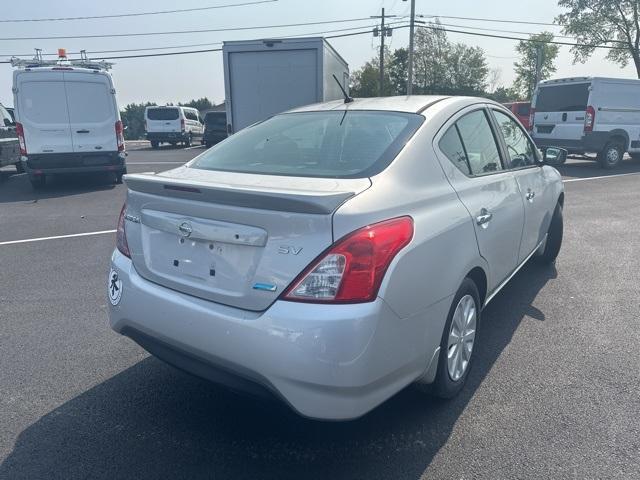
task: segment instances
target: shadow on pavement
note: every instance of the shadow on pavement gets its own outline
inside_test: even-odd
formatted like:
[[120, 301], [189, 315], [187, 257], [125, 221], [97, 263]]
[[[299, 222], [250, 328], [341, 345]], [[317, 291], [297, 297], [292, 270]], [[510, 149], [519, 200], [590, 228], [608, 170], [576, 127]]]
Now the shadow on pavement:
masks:
[[[88, 478], [191, 478], [419, 478], [448, 439], [458, 419], [523, 320], [545, 321], [544, 313], [534, 308], [532, 302], [549, 279], [556, 277], [556, 269], [532, 264], [525, 267], [485, 310], [475, 366], [461, 395], [449, 402], [436, 401], [411, 388], [406, 389], [363, 418], [347, 423], [317, 422], [300, 418], [279, 404], [238, 396], [193, 377], [178, 372], [151, 357], [144, 360], [53, 410], [20, 433], [12, 452], [0, 466], [0, 478], [59, 479]], [[528, 368], [524, 364], [513, 368]]]
[[0, 181], [0, 203], [23, 202], [35, 202], [45, 199], [78, 195], [103, 190], [112, 190], [115, 186], [111, 174], [103, 173], [85, 174], [58, 174], [47, 178], [46, 185], [38, 190], [34, 190], [30, 183], [26, 174], [4, 176]]
[[562, 174], [563, 179], [580, 178], [588, 178], [606, 176], [629, 173], [640, 173], [640, 161], [627, 158], [617, 167], [609, 170], [601, 168], [598, 162], [586, 159], [578, 158], [569, 158], [566, 164], [554, 167]]

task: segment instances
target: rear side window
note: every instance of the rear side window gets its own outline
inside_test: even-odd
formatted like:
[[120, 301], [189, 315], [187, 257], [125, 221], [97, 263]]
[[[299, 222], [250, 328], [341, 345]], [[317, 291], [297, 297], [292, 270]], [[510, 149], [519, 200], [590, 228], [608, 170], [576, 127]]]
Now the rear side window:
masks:
[[38, 124], [68, 124], [69, 120], [67, 107], [65, 87], [62, 81], [57, 82], [53, 81], [35, 81], [22, 83], [19, 91], [20, 113], [21, 117], [31, 122]]
[[439, 142], [439, 148], [454, 165], [464, 173], [470, 175], [471, 173], [466, 154], [456, 126], [452, 125], [442, 137]]
[[387, 167], [422, 123], [424, 119], [421, 115], [395, 112], [369, 111], [327, 111], [281, 114], [239, 132], [201, 155], [190, 167], [195, 168], [261, 174], [335, 178], [361, 178], [375, 175]]
[[579, 111], [585, 111], [588, 103], [589, 93], [589, 83], [583, 83], [579, 84], [555, 85], [540, 87], [537, 95], [535, 108], [537, 112], [556, 112]]
[[66, 81], [67, 102], [69, 111], [69, 118], [72, 123], [99, 123], [111, 120], [115, 120], [115, 111], [111, 95], [106, 84], [94, 82], [82, 82]]
[[198, 121], [199, 120], [198, 115], [194, 112], [190, 110], [184, 110], [185, 117], [190, 120]]
[[147, 118], [150, 120], [177, 120], [179, 117], [179, 110], [176, 108], [149, 108], [147, 111]]
[[472, 175], [482, 175], [502, 170], [499, 151], [486, 114], [483, 110], [478, 110], [463, 116], [456, 122], [465, 150], [470, 167]]

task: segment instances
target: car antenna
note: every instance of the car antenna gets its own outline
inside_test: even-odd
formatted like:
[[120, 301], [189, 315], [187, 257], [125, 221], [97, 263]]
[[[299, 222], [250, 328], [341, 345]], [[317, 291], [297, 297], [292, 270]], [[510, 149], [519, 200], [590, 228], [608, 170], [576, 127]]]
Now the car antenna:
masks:
[[353, 102], [355, 100], [351, 97], [350, 97], [334, 73], [333, 75], [332, 75], [342, 92], [344, 96], [344, 102], [345, 104]]

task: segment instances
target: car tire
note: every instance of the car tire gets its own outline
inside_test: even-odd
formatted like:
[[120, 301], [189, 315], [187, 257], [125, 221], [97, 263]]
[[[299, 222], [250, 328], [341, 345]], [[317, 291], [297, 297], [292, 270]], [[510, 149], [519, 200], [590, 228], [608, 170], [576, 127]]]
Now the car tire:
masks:
[[[478, 289], [474, 281], [469, 278], [465, 278], [455, 295], [445, 325], [441, 339], [437, 370], [434, 382], [430, 385], [416, 385], [421, 389], [438, 398], [445, 399], [450, 399], [459, 394], [465, 383], [473, 364], [477, 347], [479, 326], [481, 321], [481, 306]], [[464, 335], [465, 341], [457, 344], [451, 344], [450, 339], [455, 337], [453, 330], [460, 328], [454, 325], [454, 316], [459, 320], [457, 315], [459, 307], [464, 309], [463, 303], [467, 306], [472, 299], [474, 314], [473, 324], [470, 322], [463, 327], [463, 332], [467, 330], [473, 330], [473, 335]], [[460, 375], [453, 374], [449, 359], [450, 350], [455, 355], [461, 355], [467, 350], [471, 338], [471, 350]]]
[[598, 160], [602, 168], [607, 169], [612, 169], [620, 165], [622, 161], [624, 154], [624, 147], [620, 143], [613, 141], [608, 142], [598, 156]]
[[29, 175], [29, 180], [34, 190], [39, 190], [41, 189], [45, 186], [46, 182], [46, 176], [44, 175]]
[[21, 174], [25, 172], [24, 168], [21, 162], [20, 161], [16, 163], [15, 164], [16, 170], [18, 174]]
[[151, 144], [151, 148], [156, 149], [159, 147], [159, 142], [157, 141], [152, 141], [150, 142]]
[[558, 203], [555, 208], [548, 231], [546, 241], [543, 246], [543, 248], [535, 258], [538, 263], [545, 264], [553, 264], [555, 261], [561, 249], [563, 237], [563, 207]]
[[183, 143], [185, 148], [187, 148], [191, 146], [192, 144], [192, 136], [190, 133], [189, 135], [185, 140]]

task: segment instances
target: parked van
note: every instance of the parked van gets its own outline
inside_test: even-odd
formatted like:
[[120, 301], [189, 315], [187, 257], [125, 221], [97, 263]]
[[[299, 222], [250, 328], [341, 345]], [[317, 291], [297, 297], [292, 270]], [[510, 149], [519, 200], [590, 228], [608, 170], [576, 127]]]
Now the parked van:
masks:
[[22, 168], [20, 162], [20, 157], [19, 144], [14, 120], [7, 109], [0, 103], [0, 168], [9, 165], [15, 165], [18, 173], [22, 173]]
[[190, 147], [196, 138], [203, 144], [204, 124], [197, 109], [188, 107], [178, 106], [150, 106], [145, 108], [145, 127], [147, 134], [147, 139], [150, 141], [152, 148], [157, 148], [162, 142], [174, 145], [181, 143], [186, 147]]
[[640, 80], [596, 77], [580, 77], [542, 81], [536, 89], [532, 102], [531, 121], [534, 140], [539, 147], [560, 146], [575, 154], [596, 153], [598, 161], [603, 168], [613, 168], [620, 164], [626, 151], [633, 157], [640, 157]]
[[528, 130], [530, 130], [530, 121], [529, 123], [530, 115], [531, 103], [523, 101], [518, 101], [514, 102], [504, 103], [503, 105], [513, 113], [524, 127]]
[[226, 111], [210, 111], [205, 114], [204, 121], [205, 126], [204, 131], [204, 142], [207, 148], [212, 146], [227, 138], [228, 134]]
[[103, 62], [77, 61], [68, 61], [63, 51], [58, 62], [43, 61], [30, 63], [23, 61], [13, 62], [14, 66], [22, 67], [13, 72], [13, 87], [17, 134], [20, 141], [21, 161], [35, 189], [43, 186], [48, 176], [60, 173], [108, 172], [116, 183], [122, 183], [122, 175], [126, 173], [126, 157], [123, 130], [111, 75], [105, 70], [111, 66]]

